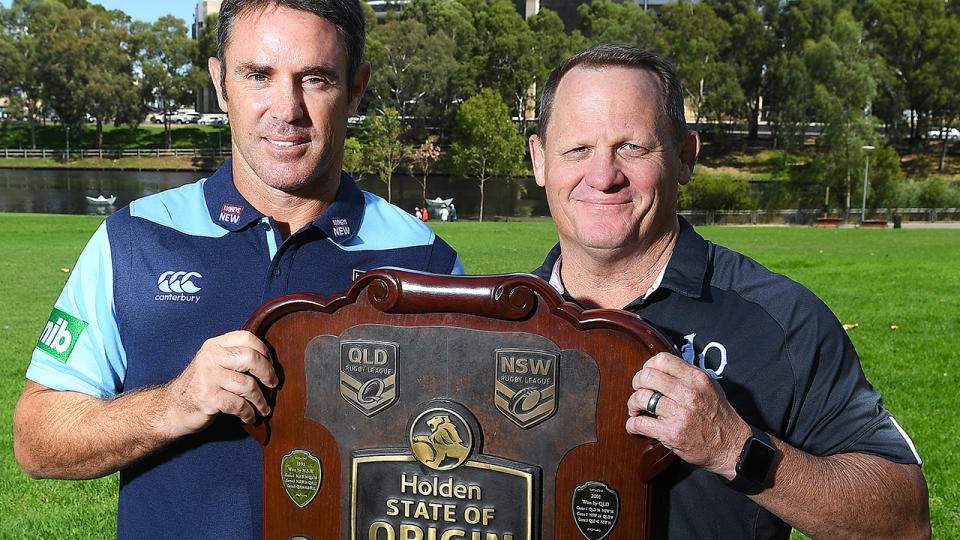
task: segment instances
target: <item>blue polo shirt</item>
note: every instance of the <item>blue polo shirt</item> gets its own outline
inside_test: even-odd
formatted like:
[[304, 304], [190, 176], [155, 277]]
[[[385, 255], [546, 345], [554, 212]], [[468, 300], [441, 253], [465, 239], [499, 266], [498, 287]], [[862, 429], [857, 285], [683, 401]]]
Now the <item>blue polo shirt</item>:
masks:
[[[106, 219], [83, 251], [40, 338], [26, 377], [50, 388], [107, 397], [144, 386], [164, 384], [180, 374], [206, 339], [240, 328], [251, 313], [267, 301], [290, 293], [311, 292], [325, 296], [344, 291], [358, 273], [385, 265], [438, 273], [464, 273], [456, 252], [423, 223], [380, 198], [360, 190], [349, 175], [343, 174], [336, 199], [320, 217], [283, 240], [272, 218], [262, 214], [240, 195], [233, 183], [230, 161], [207, 179], [138, 200]], [[261, 446], [243, 432], [238, 419], [223, 414], [205, 431], [189, 436], [121, 471], [117, 537], [126, 538], [259, 538], [262, 530]]]
[[[896, 463], [921, 464], [921, 460], [911, 439], [883, 404], [882, 395], [866, 380], [853, 345], [831, 310], [807, 288], [781, 275], [775, 274], [748, 257], [703, 239], [686, 220], [680, 217], [680, 233], [659, 285], [623, 307], [658, 328], [675, 346], [684, 360], [707, 371], [719, 384], [732, 407], [748, 423], [816, 457], [854, 452], [875, 455]], [[789, 539], [791, 527], [746, 496], [731, 489], [719, 476], [679, 459], [652, 481], [652, 538]], [[550, 282], [563, 294], [562, 282], [556, 272], [563, 263], [558, 243], [534, 274]]]

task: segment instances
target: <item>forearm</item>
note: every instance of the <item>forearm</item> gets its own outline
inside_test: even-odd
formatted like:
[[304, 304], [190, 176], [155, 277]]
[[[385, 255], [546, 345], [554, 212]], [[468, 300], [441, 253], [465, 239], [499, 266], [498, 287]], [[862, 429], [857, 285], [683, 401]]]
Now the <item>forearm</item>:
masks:
[[164, 403], [163, 388], [155, 388], [127, 393], [112, 399], [101, 399], [74, 392], [55, 391], [28, 380], [27, 386], [18, 404], [14, 417], [14, 447], [16, 458], [25, 472], [35, 478], [85, 479], [105, 476], [123, 468], [168, 444], [174, 437], [163, 427]]
[[826, 457], [815, 457], [794, 448], [781, 441], [774, 440], [782, 455], [771, 487], [752, 497], [756, 502], [811, 538], [930, 538], [930, 530], [927, 486], [919, 466], [898, 464], [878, 457], [864, 454], [843, 454]]

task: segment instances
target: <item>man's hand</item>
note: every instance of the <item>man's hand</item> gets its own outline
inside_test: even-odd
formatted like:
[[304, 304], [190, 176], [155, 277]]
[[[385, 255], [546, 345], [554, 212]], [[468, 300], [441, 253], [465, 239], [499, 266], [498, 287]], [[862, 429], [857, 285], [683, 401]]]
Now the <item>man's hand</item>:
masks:
[[[720, 385], [706, 372], [669, 353], [659, 353], [645, 363], [644, 367], [635, 374], [632, 384], [635, 391], [627, 401], [629, 417], [626, 424], [627, 432], [657, 439], [684, 461], [721, 475], [729, 480], [735, 476], [736, 459], [744, 443], [751, 436], [751, 429], [728, 402]], [[646, 406], [655, 391], [663, 394], [655, 406], [656, 416], [648, 414]]]
[[163, 387], [167, 412], [164, 416], [164, 431], [174, 438], [204, 430], [220, 412], [236, 416], [246, 423], [253, 423], [258, 416], [266, 416], [271, 411], [260, 385], [274, 389], [278, 381], [268, 350], [263, 342], [247, 331], [235, 331], [207, 340], [181, 374]]

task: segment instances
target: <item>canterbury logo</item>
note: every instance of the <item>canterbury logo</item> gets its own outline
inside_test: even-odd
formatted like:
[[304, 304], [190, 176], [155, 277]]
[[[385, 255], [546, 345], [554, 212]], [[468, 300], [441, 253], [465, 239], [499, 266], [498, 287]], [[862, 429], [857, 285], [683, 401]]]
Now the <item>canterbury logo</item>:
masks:
[[201, 287], [197, 286], [192, 280], [202, 278], [201, 274], [197, 272], [171, 271], [166, 271], [158, 278], [158, 287], [160, 291], [167, 293], [185, 293], [192, 294], [200, 291]]

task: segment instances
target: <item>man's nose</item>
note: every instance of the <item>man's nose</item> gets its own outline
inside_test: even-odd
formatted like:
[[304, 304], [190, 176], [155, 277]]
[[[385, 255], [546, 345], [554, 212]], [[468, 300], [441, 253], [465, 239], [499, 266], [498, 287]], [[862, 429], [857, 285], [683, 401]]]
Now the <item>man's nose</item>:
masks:
[[278, 84], [274, 86], [271, 105], [271, 115], [276, 118], [286, 123], [291, 124], [299, 120], [303, 115], [303, 97], [302, 90], [299, 85], [291, 81]]
[[604, 151], [596, 151], [591, 158], [589, 168], [586, 173], [586, 183], [592, 188], [601, 191], [609, 191], [615, 189], [625, 182], [625, 177], [619, 165], [616, 152], [611, 150]]

